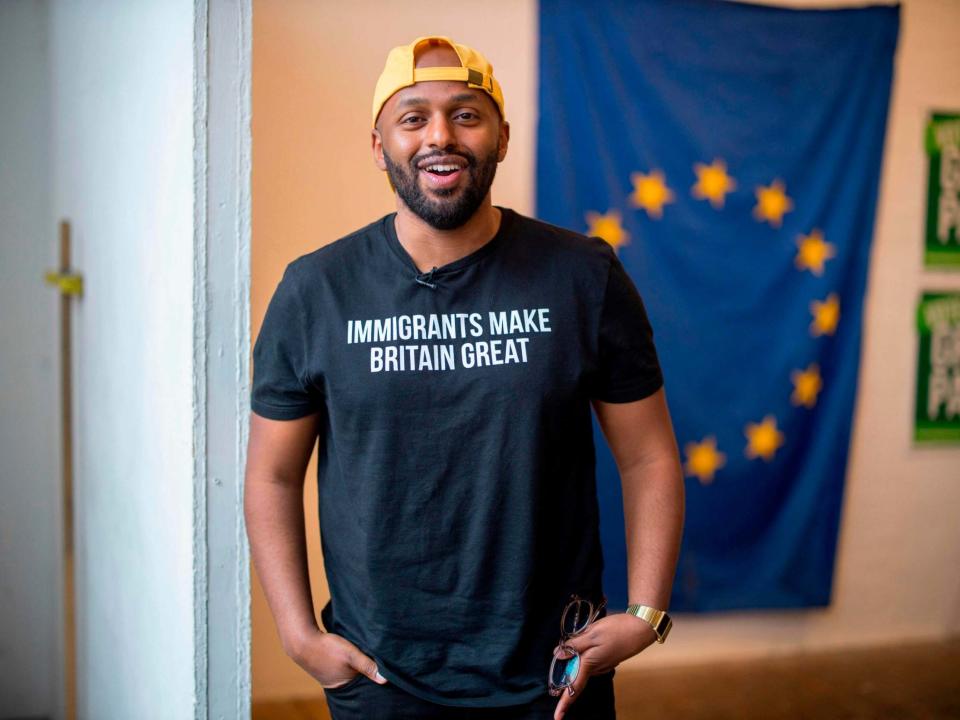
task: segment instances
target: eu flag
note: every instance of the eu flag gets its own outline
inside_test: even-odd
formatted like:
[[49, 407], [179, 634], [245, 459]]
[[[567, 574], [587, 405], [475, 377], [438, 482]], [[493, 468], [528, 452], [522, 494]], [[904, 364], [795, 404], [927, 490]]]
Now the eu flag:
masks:
[[[540, 0], [540, 74], [536, 213], [546, 221], [601, 237], [612, 244], [643, 296], [653, 327], [687, 484], [687, 516], [671, 610], [684, 611], [829, 605], [859, 364], [862, 310], [899, 19], [899, 5], [833, 10], [799, 10], [708, 0]], [[624, 608], [627, 600], [622, 504], [616, 467], [596, 428], [606, 589], [610, 606]]]

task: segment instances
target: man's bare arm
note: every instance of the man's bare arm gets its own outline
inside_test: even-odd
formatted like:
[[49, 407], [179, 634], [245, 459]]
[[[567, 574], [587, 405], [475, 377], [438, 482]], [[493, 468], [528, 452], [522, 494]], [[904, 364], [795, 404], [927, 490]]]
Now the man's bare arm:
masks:
[[636, 402], [622, 403], [594, 402], [594, 408], [619, 470], [622, 485], [627, 549], [629, 603], [640, 603], [660, 609], [668, 609], [681, 541], [685, 506], [685, 493], [678, 451], [663, 388], [650, 396]]
[[305, 637], [319, 631], [314, 612], [309, 582], [303, 506], [303, 487], [306, 470], [317, 438], [318, 414], [294, 420], [276, 421], [251, 413], [244, 497], [244, 512], [253, 561], [277, 627], [285, 651], [292, 657], [296, 656]]
[[388, 682], [379, 673], [376, 663], [351, 642], [338, 635], [320, 630], [315, 617], [309, 579], [303, 507], [303, 485], [305, 475], [317, 436], [319, 415], [315, 414], [295, 420], [275, 421], [251, 413], [250, 432], [244, 498], [244, 511], [253, 560], [286, 653], [326, 688], [340, 687], [360, 673], [381, 684]]
[[[626, 533], [629, 604], [639, 603], [663, 610], [668, 610], [682, 533], [685, 498], [682, 471], [663, 388], [650, 396], [636, 402], [612, 403], [594, 401], [593, 406], [604, 434], [610, 446], [621, 477]], [[580, 653], [581, 667], [587, 671], [579, 673], [573, 687], [574, 693], [563, 693], [555, 709], [554, 720], [561, 720], [593, 674], [608, 672], [622, 661], [639, 653], [656, 641], [657, 636], [652, 627], [641, 619], [622, 613], [613, 613], [596, 622], [582, 634], [566, 642]]]

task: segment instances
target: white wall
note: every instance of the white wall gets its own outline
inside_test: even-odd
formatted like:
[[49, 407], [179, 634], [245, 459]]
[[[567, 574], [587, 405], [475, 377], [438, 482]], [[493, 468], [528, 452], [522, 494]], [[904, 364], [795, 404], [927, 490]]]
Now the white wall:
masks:
[[51, 163], [53, 216], [70, 219], [76, 236], [75, 264], [84, 275], [85, 293], [75, 312], [76, 507], [76, 555], [78, 639], [78, 717], [83, 718], [189, 718], [194, 714], [193, 402], [194, 92], [194, 4], [188, 0], [111, 2], [89, 0], [51, 3], [50, 36], [52, 91]]
[[57, 230], [48, 210], [48, 112], [47, 3], [40, 0], [10, 0], [0, 3], [0, 265], [0, 495], [0, 706], [0, 717], [55, 716], [59, 697], [61, 542], [59, 384], [58, 323], [59, 295], [41, 281], [44, 271], [58, 267]]
[[[863, 359], [832, 603], [826, 610], [679, 615], [669, 642], [649, 649], [621, 667], [719, 661], [728, 658], [938, 638], [960, 633], [960, 449], [917, 449], [911, 443], [916, 347], [913, 310], [922, 287], [960, 287], [960, 276], [926, 273], [921, 268], [925, 169], [921, 130], [929, 107], [960, 109], [960, 42], [960, 4], [954, 0], [905, 0], [865, 317]], [[392, 208], [392, 197], [369, 156], [369, 97], [388, 48], [422, 34], [445, 33], [481, 49], [491, 59], [504, 90], [513, 132], [509, 157], [497, 172], [494, 201], [530, 213], [533, 203], [537, 49], [536, 0], [490, 0], [478, 18], [475, 5], [414, 2], [393, 5], [372, 0], [344, 4], [263, 1], [254, 4], [254, 225], [252, 314], [254, 333], [286, 261], [353, 230]], [[282, 654], [261, 589], [254, 585], [254, 697], [318, 694], [317, 684]], [[318, 612], [328, 597], [317, 540], [314, 465], [308, 470], [306, 499], [313, 585]], [[859, 6], [861, 0], [831, 0], [827, 2], [783, 2], [795, 6]]]
[[847, 600], [852, 627], [868, 637], [960, 635], [960, 448], [919, 448], [911, 444], [917, 356], [916, 305], [923, 290], [951, 289], [960, 292], [960, 273], [924, 271], [922, 257], [928, 165], [922, 138], [929, 110], [945, 109], [960, 113], [960, 3], [953, 0], [909, 0], [903, 7], [900, 61], [895, 79], [875, 243], [869, 278], [864, 354], [845, 516], [847, 526], [841, 539], [844, 549], [839, 570], [841, 597]]

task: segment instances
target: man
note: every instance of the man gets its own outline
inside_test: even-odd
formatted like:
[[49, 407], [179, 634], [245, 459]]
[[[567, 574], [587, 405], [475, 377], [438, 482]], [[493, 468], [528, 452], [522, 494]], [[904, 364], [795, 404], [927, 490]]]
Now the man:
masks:
[[[640, 297], [609, 245], [493, 206], [490, 191], [497, 165], [506, 155], [510, 135], [500, 87], [482, 55], [447, 38], [422, 38], [391, 51], [374, 94], [372, 152], [396, 192], [397, 212], [289, 264], [270, 304], [255, 347], [245, 511], [253, 558], [286, 652], [324, 687], [333, 718], [614, 718], [612, 678], [615, 666], [664, 636], [683, 519], [682, 477], [650, 326]], [[631, 613], [605, 614], [590, 408], [592, 403], [621, 473], [627, 533]], [[303, 475], [319, 435], [318, 483], [321, 538], [331, 598], [321, 612], [325, 633], [316, 625], [309, 588], [302, 511]], [[561, 645], [561, 615], [574, 594], [592, 603], [596, 619]], [[570, 658], [566, 677], [576, 677], [557, 702], [547, 691], [551, 660]]]

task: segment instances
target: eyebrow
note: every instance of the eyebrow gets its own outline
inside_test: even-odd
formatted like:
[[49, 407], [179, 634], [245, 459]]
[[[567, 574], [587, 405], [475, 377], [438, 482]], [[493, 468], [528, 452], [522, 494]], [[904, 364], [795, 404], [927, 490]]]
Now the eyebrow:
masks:
[[[475, 101], [481, 97], [478, 92], [465, 92], [456, 95], [449, 99], [451, 103], [459, 103]], [[398, 103], [398, 108], [420, 105], [425, 105], [429, 102], [426, 98], [418, 97], [410, 97], [402, 99]]]
[[480, 99], [480, 94], [477, 92], [465, 92], [457, 95], [451, 98], [451, 102], [457, 103], [474, 101]]

